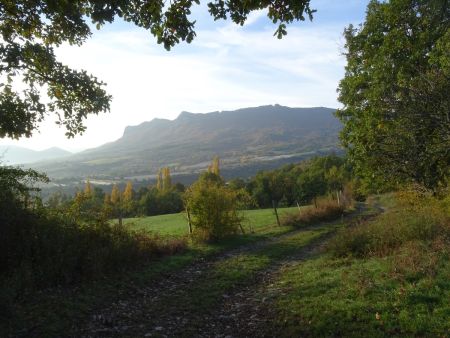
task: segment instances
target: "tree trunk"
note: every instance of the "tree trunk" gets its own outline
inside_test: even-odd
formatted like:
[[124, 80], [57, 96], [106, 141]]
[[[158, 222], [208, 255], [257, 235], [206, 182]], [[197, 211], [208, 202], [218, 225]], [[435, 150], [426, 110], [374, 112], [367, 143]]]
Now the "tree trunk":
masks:
[[298, 208], [299, 212], [301, 212], [301, 209], [299, 204], [297, 200], [296, 203], [296, 204]]
[[337, 202], [340, 207], [340, 191], [336, 191], [337, 201]]
[[272, 200], [272, 202], [276, 218], [278, 226], [281, 226], [278, 214], [275, 200]]

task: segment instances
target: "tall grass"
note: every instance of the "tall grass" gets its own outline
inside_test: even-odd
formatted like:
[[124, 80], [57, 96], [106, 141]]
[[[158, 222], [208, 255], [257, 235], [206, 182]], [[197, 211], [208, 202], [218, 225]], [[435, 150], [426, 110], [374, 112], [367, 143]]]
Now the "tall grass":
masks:
[[142, 232], [134, 232], [120, 226], [111, 226], [105, 222], [99, 221], [92, 224], [81, 224], [74, 222], [63, 216], [50, 215], [46, 210], [35, 211], [24, 209], [15, 217], [10, 218], [0, 229], [0, 283], [5, 287], [11, 287], [19, 292], [57, 286], [70, 285], [81, 282], [94, 279], [132, 267], [165, 254], [170, 254], [183, 249], [186, 244], [183, 239], [163, 240], [154, 235]]
[[411, 252], [413, 247], [417, 248], [421, 245], [432, 245], [436, 241], [450, 241], [450, 215], [447, 211], [442, 201], [430, 196], [411, 191], [403, 191], [396, 194], [396, 205], [375, 220], [345, 229], [334, 238], [329, 247], [330, 251], [336, 256], [353, 256], [357, 257], [386, 256], [401, 250]]
[[297, 213], [291, 213], [284, 216], [281, 221], [282, 224], [288, 226], [302, 226], [314, 224], [325, 221], [329, 221], [334, 220], [338, 218], [343, 214], [345, 210], [345, 206], [341, 204], [338, 204], [336, 200], [331, 199], [327, 198], [317, 200], [317, 206], [309, 206], [303, 209]]

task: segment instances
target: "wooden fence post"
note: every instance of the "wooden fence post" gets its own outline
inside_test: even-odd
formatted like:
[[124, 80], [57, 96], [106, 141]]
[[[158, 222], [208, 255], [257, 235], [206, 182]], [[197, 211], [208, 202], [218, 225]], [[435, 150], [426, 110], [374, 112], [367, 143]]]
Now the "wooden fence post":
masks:
[[192, 227], [190, 214], [188, 208], [186, 208], [186, 211], [188, 220], [189, 234], [191, 235], [193, 231], [192, 232]]
[[275, 213], [278, 226], [281, 226], [278, 214], [276, 205], [275, 200], [272, 200], [272, 202]]

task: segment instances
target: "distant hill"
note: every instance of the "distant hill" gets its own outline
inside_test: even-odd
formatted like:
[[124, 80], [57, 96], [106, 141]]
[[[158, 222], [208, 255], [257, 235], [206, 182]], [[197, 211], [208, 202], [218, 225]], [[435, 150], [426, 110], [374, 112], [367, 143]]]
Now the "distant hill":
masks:
[[67, 157], [68, 156], [73, 154], [62, 149], [55, 147], [40, 151], [37, 151], [22, 147], [16, 146], [4, 146], [0, 145], [0, 161], [4, 164], [8, 164], [12, 165], [19, 164], [26, 164], [41, 161]]
[[250, 175], [254, 174], [256, 170], [295, 161], [318, 154], [338, 151], [338, 134], [342, 126], [333, 114], [335, 109], [319, 107], [313, 108], [292, 108], [276, 105], [259, 107], [203, 114], [183, 112], [174, 120], [157, 119], [134, 126], [126, 127], [123, 136], [116, 141], [60, 160], [43, 163], [33, 166], [37, 169], [46, 171], [52, 178], [82, 177], [103, 178], [123, 177], [128, 178], [137, 178], [152, 177], [162, 166], [169, 166], [175, 174], [188, 175], [205, 168], [215, 154], [221, 158], [224, 172], [232, 171]]

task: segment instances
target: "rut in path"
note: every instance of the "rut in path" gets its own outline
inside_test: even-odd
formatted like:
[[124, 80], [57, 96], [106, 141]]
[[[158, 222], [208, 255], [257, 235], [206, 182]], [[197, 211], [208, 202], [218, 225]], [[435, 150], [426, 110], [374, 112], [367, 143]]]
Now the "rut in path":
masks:
[[[136, 288], [112, 302], [106, 307], [97, 311], [81, 326], [74, 328], [74, 336], [93, 337], [220, 337], [263, 337], [276, 336], [270, 321], [272, 309], [267, 305], [267, 297], [272, 296], [264, 292], [276, 277], [280, 270], [289, 265], [306, 259], [317, 253], [335, 232], [334, 224], [323, 224], [319, 226], [304, 228], [264, 241], [238, 248], [222, 254], [212, 259], [203, 259], [181, 270], [166, 274], [146, 287]], [[241, 255], [251, 255], [281, 244], [285, 241], [310, 231], [317, 231], [317, 235], [304, 246], [298, 246], [288, 254], [278, 258], [262, 269], [252, 272], [251, 278], [242, 283], [233, 286], [215, 294], [212, 303], [205, 307], [199, 307], [194, 304], [186, 304], [186, 300], [195, 304], [196, 299], [189, 296], [190, 290], [209, 278], [216, 265], [227, 260], [237, 258]], [[200, 292], [199, 299], [203, 296]]]

